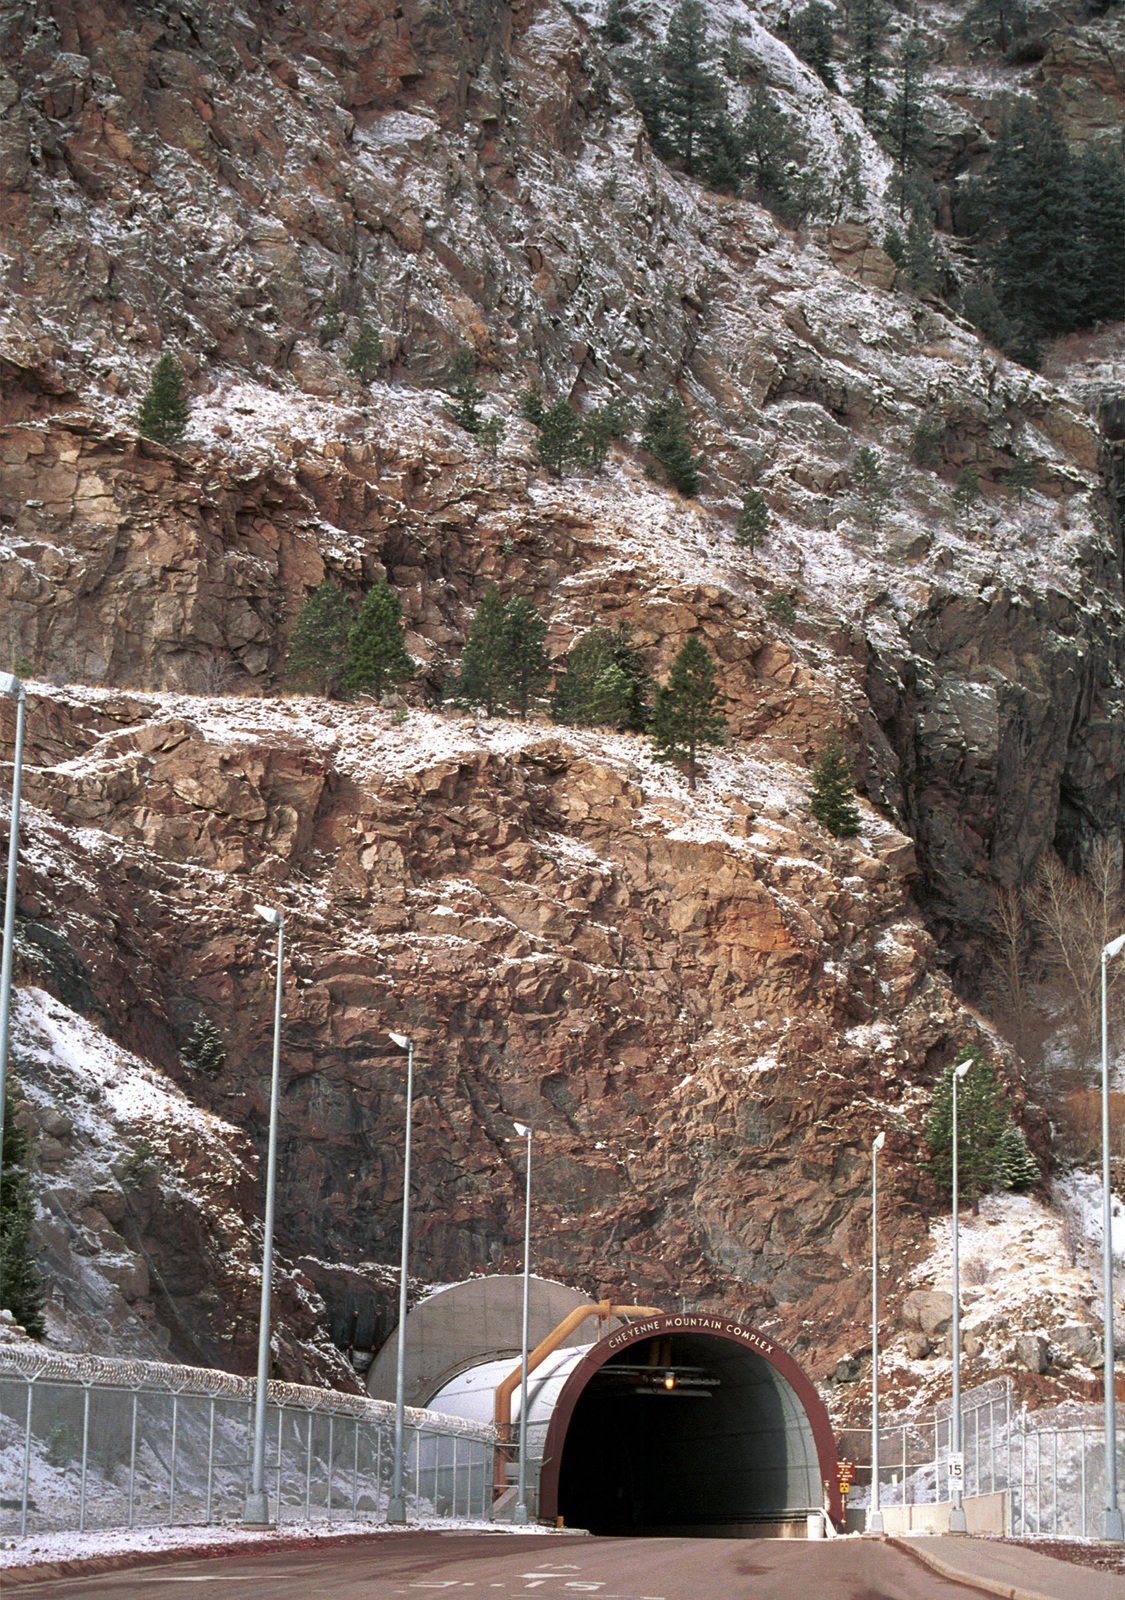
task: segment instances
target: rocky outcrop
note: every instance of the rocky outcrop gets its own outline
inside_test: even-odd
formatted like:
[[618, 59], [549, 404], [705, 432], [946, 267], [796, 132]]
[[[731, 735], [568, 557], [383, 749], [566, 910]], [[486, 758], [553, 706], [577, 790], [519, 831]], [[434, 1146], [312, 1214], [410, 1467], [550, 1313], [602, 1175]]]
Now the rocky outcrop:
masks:
[[[37, 693], [26, 782], [31, 844], [20, 906], [26, 919], [52, 920], [117, 1039], [171, 1075], [195, 1100], [261, 1136], [268, 1088], [272, 969], [251, 902], [279, 903], [287, 917], [284, 1126], [279, 1206], [285, 1253], [314, 1262], [381, 1260], [395, 1253], [403, 1107], [401, 1065], [386, 1030], [408, 1030], [418, 1053], [416, 1260], [436, 1279], [517, 1264], [522, 1198], [510, 1122], [530, 1119], [538, 1137], [537, 1266], [596, 1292], [691, 1298], [754, 1317], [820, 1361], [859, 1292], [845, 1263], [862, 1251], [866, 1137], [873, 1113], [901, 1124], [901, 1202], [889, 1229], [906, 1254], [922, 1243], [909, 1125], [916, 1088], [971, 1022], [929, 967], [932, 947], [910, 910], [911, 857], [901, 837], [869, 811], [861, 842], [841, 847], [802, 818], [800, 772], [781, 790], [750, 753], [722, 757], [708, 794], [694, 799], [633, 740], [509, 726], [296, 703], [163, 701], [89, 692], [80, 699]], [[187, 1069], [181, 1049], [201, 1013], [222, 1029], [227, 1065], [215, 1080]], [[58, 955], [20, 939], [24, 977], [49, 985], [68, 974]], [[53, 759], [64, 728], [72, 760]]]

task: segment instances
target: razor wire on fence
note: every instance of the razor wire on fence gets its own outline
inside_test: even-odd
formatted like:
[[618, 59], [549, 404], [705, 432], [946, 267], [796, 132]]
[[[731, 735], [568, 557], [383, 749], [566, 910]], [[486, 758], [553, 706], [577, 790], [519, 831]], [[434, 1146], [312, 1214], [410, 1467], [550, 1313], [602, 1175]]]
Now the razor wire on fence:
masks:
[[[0, 1347], [0, 1533], [13, 1534], [151, 1526], [204, 1525], [242, 1518], [251, 1475], [254, 1381], [211, 1370], [43, 1351], [33, 1346]], [[271, 1381], [268, 1389], [266, 1482], [276, 1520], [384, 1518], [392, 1476], [395, 1408], [391, 1402]], [[490, 1506], [494, 1431], [479, 1424], [408, 1407], [405, 1411], [404, 1486], [413, 1516], [486, 1517]]]
[[[1014, 1406], [1010, 1379], [998, 1379], [967, 1392], [962, 1398], [963, 1492], [966, 1498], [1007, 1493], [1009, 1533], [1019, 1536], [1045, 1534], [1100, 1536], [1106, 1501], [1104, 1421], [1101, 1407], [1068, 1405], [1034, 1413]], [[882, 1419], [879, 1430], [879, 1507], [928, 1505], [947, 1500], [952, 1436], [951, 1401], [943, 1401], [927, 1416]], [[839, 1436], [840, 1454], [856, 1461], [856, 1483], [849, 1505], [867, 1508], [871, 1500], [871, 1430], [844, 1429]], [[1118, 1435], [1125, 1432], [1119, 1417]]]

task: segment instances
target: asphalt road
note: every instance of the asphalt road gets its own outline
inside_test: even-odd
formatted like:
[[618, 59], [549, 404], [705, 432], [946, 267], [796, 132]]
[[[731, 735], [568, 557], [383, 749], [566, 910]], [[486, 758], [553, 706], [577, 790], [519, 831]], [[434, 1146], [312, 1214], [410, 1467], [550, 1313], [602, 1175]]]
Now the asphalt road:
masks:
[[971, 1600], [981, 1600], [980, 1591], [933, 1576], [907, 1555], [874, 1541], [804, 1541], [564, 1538], [422, 1533], [381, 1537], [334, 1547], [255, 1551], [19, 1585], [11, 1593], [20, 1600], [168, 1600], [197, 1595], [203, 1600], [308, 1600], [510, 1600], [574, 1600], [586, 1594], [602, 1600]]

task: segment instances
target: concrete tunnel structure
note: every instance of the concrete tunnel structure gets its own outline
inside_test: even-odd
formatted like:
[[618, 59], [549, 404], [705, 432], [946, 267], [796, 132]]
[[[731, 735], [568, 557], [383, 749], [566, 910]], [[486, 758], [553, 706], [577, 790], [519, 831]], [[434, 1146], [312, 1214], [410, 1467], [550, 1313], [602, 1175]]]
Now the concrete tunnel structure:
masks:
[[[581, 1325], [529, 1375], [527, 1505], [532, 1519], [616, 1535], [805, 1536], [827, 1514], [838, 1527], [843, 1521], [833, 1430], [819, 1394], [794, 1361], [763, 1333], [723, 1315], [685, 1312], [613, 1319], [603, 1336], [590, 1342], [591, 1321]], [[490, 1424], [497, 1387], [519, 1366], [522, 1278], [498, 1276], [450, 1286], [419, 1304], [407, 1319], [407, 1402], [439, 1412]], [[570, 1313], [591, 1302], [562, 1284], [532, 1279], [528, 1343], [532, 1349]], [[391, 1337], [372, 1365], [367, 1386], [375, 1398], [393, 1398], [397, 1335]], [[510, 1515], [511, 1489], [496, 1507], [496, 1516]], [[521, 1396], [516, 1387], [512, 1415], [518, 1425]], [[507, 1476], [511, 1480], [515, 1459], [513, 1442]]]

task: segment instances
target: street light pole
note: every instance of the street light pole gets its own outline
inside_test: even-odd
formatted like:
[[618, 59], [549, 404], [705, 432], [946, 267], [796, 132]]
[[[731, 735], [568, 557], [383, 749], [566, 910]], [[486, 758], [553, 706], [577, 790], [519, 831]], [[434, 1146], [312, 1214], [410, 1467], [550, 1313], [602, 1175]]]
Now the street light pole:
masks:
[[0, 672], [0, 694], [16, 700], [16, 723], [11, 802], [9, 848], [3, 932], [2, 957], [0, 961], [0, 1170], [2, 1164], [4, 1117], [10, 1030], [11, 993], [14, 950], [14, 934], [18, 865], [19, 817], [26, 702], [24, 686], [20, 679], [10, 674]]
[[395, 1421], [392, 1482], [386, 1517], [387, 1523], [404, 1524], [407, 1520], [403, 1483], [404, 1469], [405, 1349], [405, 1332], [407, 1305], [412, 1128], [413, 1088], [413, 1044], [411, 1038], [393, 1032], [388, 1036], [394, 1044], [407, 1052], [405, 1144], [401, 1236], [399, 1303], [397, 1336]]
[[[954, 1067], [952, 1078], [952, 1274], [953, 1278], [952, 1365], [952, 1423], [951, 1455], [962, 1457], [962, 1426], [960, 1388], [960, 1372], [961, 1352], [959, 1271], [958, 1084], [967, 1074], [972, 1064], [970, 1059]], [[967, 1533], [967, 1522], [963, 1502], [963, 1480], [951, 1490], [949, 1532], [954, 1533]]]
[[885, 1131], [880, 1131], [872, 1143], [872, 1400], [871, 1435], [872, 1472], [870, 1501], [867, 1519], [867, 1532], [884, 1533], [884, 1522], [880, 1506], [879, 1467], [879, 1355], [878, 1332], [878, 1291], [877, 1188], [878, 1154], [885, 1142]]
[[527, 1525], [529, 1520], [527, 1502], [527, 1437], [529, 1402], [528, 1387], [529, 1339], [530, 1234], [532, 1165], [532, 1127], [516, 1122], [514, 1126], [518, 1134], [526, 1138], [526, 1159], [521, 1351], [521, 1398], [519, 1428], [518, 1480], [517, 1499], [512, 1519], [514, 1524]]
[[1105, 945], [1101, 953], [1102, 1144], [1103, 1212], [1103, 1314], [1104, 1424], [1106, 1498], [1104, 1538], [1114, 1541], [1125, 1541], [1125, 1526], [1118, 1500], [1116, 1448], [1116, 1417], [1112, 1232], [1112, 1202], [1110, 1178], [1110, 1147], [1107, 964], [1125, 948], [1125, 933]]
[[281, 912], [257, 904], [254, 909], [277, 933], [275, 997], [266, 1181], [257, 1374], [255, 1400], [251, 1486], [245, 1502], [244, 1521], [249, 1524], [270, 1525], [269, 1506], [265, 1486], [265, 1443], [270, 1344], [270, 1313], [276, 1176], [277, 1132], [279, 1101], [280, 1057], [284, 940], [284, 919]]

